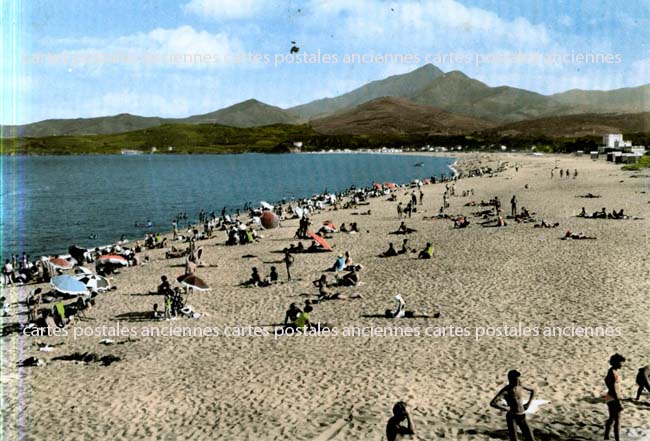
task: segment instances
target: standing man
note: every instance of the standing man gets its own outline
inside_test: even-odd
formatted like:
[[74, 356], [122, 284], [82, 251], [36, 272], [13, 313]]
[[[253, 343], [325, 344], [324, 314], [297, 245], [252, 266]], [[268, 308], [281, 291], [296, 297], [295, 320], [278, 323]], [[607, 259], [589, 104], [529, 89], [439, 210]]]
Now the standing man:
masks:
[[291, 279], [290, 269], [294, 262], [294, 257], [292, 256], [287, 248], [284, 249], [284, 255], [285, 253], [283, 260], [285, 264], [287, 273], [288, 281], [292, 280]]
[[517, 204], [516, 197], [514, 194], [511, 199], [511, 213], [512, 217], [515, 217], [517, 213]]
[[[527, 423], [525, 413], [533, 399], [535, 394], [533, 389], [522, 386], [520, 380], [520, 373], [515, 370], [508, 371], [508, 384], [500, 390], [490, 403], [491, 407], [502, 410], [507, 412], [506, 419], [510, 441], [514, 441], [518, 440], [515, 424], [519, 427], [523, 434], [526, 441], [534, 441], [534, 437], [530, 428]], [[500, 403], [502, 399], [507, 403], [507, 407]], [[524, 399], [529, 393], [528, 400]]]

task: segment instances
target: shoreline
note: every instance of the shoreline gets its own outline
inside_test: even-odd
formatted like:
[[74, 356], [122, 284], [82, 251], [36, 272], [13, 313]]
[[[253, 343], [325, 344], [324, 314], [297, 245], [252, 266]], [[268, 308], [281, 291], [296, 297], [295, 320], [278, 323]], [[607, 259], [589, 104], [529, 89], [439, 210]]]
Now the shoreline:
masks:
[[[458, 169], [509, 163], [501, 174], [459, 179], [447, 213], [463, 214], [472, 221], [466, 229], [454, 229], [451, 220], [433, 218], [441, 202], [445, 185], [424, 185], [424, 202], [405, 224], [417, 230], [408, 236], [410, 246], [419, 250], [429, 241], [435, 246], [433, 260], [417, 260], [412, 254], [380, 259], [389, 241], [401, 242], [401, 237], [390, 235], [399, 224], [394, 203], [383, 197], [371, 199], [366, 207], [317, 212], [311, 222], [359, 223], [359, 234], [335, 233], [329, 241], [334, 253], [297, 254], [289, 282], [277, 252], [292, 242], [298, 220], [287, 220], [255, 244], [227, 247], [222, 233], [200, 243], [206, 265], [196, 272], [213, 290], [191, 294], [189, 302], [202, 318], [158, 322], [150, 318], [152, 303], [162, 304], [162, 296], [147, 295], [165, 274], [172, 280], [183, 272], [182, 259], [165, 259], [163, 250], [149, 250], [150, 264], [125, 268], [114, 278], [119, 290], [97, 296], [97, 304], [75, 326], [84, 329], [130, 327], [140, 334], [143, 330], [188, 327], [268, 330], [269, 336], [138, 337], [113, 336], [114, 345], [103, 346], [98, 335], [61, 337], [28, 337], [16, 333], [5, 335], [7, 390], [21, 390], [29, 398], [22, 409], [32, 414], [27, 429], [33, 437], [94, 437], [98, 428], [115, 440], [147, 439], [180, 430], [191, 439], [318, 439], [335, 426], [340, 439], [382, 439], [394, 402], [407, 400], [419, 439], [469, 439], [483, 441], [501, 437], [506, 425], [503, 414], [489, 408], [490, 399], [506, 382], [508, 369], [520, 370], [523, 383], [535, 389], [538, 398], [551, 401], [529, 418], [537, 437], [553, 439], [599, 439], [608, 409], [599, 397], [610, 356], [617, 351], [630, 361], [621, 372], [621, 385], [626, 398], [634, 393], [635, 370], [648, 363], [647, 309], [650, 305], [644, 283], [646, 244], [650, 223], [649, 178], [633, 178], [614, 164], [566, 155], [533, 156], [460, 154]], [[288, 305], [317, 297], [312, 282], [330, 268], [338, 253], [347, 252], [361, 265], [361, 287], [336, 289], [345, 295], [360, 294], [364, 298], [316, 303], [309, 320], [335, 327], [420, 329], [421, 336], [273, 336], [274, 324], [281, 323]], [[547, 229], [509, 220], [505, 228], [482, 228], [478, 208], [466, 203], [499, 197], [506, 205], [512, 195], [539, 219], [560, 223], [560, 227]], [[628, 399], [622, 421], [623, 437], [640, 440], [650, 435], [644, 395], [640, 404]], [[280, 284], [262, 288], [240, 287], [254, 266], [267, 275], [271, 265], [278, 265]], [[402, 294], [408, 309], [430, 315], [411, 319], [384, 319], [382, 312], [394, 306], [393, 296]], [[621, 209], [642, 220], [587, 219], [575, 217], [583, 205], [588, 211]], [[14, 303], [36, 286], [5, 289], [10, 307], [7, 323], [24, 320], [22, 305]], [[66, 362], [55, 358], [77, 353], [120, 357], [110, 367], [91, 362]], [[522, 328], [566, 327], [572, 335], [553, 337], [523, 336]], [[71, 395], [82, 412], [68, 412], [68, 425], [59, 428], [52, 416], [68, 406]], [[599, 329], [620, 328], [621, 336], [578, 336], [577, 329]], [[501, 328], [512, 325], [513, 335], [474, 337], [472, 330]], [[14, 363], [31, 355], [45, 361], [45, 366], [19, 370]], [[549, 177], [554, 166], [579, 171], [578, 179]], [[444, 330], [470, 328], [470, 335], [424, 335], [425, 329]], [[566, 231], [583, 232], [597, 240], [560, 240]], [[7, 401], [6, 418], [16, 417], [20, 405]], [[407, 201], [411, 192], [400, 188], [397, 201]], [[41, 352], [37, 343], [49, 343], [54, 352]], [[594, 200], [578, 197], [589, 192], [602, 196]], [[111, 403], [96, 397], [111, 396]], [[227, 403], [214, 397], [229, 396]]]
[[[424, 154], [429, 152], [359, 152], [351, 151], [349, 152], [300, 152], [292, 154], [332, 154], [336, 153], [343, 154], [369, 154], [392, 155], [408, 154], [409, 156], [420, 157], [439, 157], [443, 158], [456, 159], [454, 163], [446, 166], [451, 170], [451, 175], [452, 179], [460, 173], [453, 167], [459, 165], [459, 160], [453, 155], [442, 154], [438, 155]], [[171, 228], [155, 231], [153, 227], [150, 231], [145, 232], [143, 236], [138, 238], [125, 237], [127, 243], [120, 243], [120, 241], [110, 243], [107, 245], [100, 245], [85, 248], [89, 251], [99, 248], [101, 250], [129, 244], [133, 244], [137, 241], [143, 241], [148, 233], [159, 234], [164, 238], [171, 238], [173, 232]], [[55, 255], [65, 258], [70, 257], [66, 249], [62, 254], [56, 253], [49, 255], [43, 255], [39, 257], [51, 257]], [[244, 204], [238, 204], [225, 214], [233, 216], [237, 208], [243, 210]], [[241, 211], [240, 218], [246, 223], [251, 220], [246, 211]], [[296, 197], [296, 201], [301, 201], [311, 199], [314, 195], [302, 197]], [[107, 156], [145, 156], [147, 155], [131, 155], [109, 154]], [[411, 182], [396, 183], [399, 187], [408, 186]], [[240, 154], [256, 154], [265, 155], [266, 153], [249, 152]], [[362, 188], [370, 189], [374, 183], [371, 183]], [[189, 228], [179, 228], [179, 232], [185, 232]], [[202, 229], [202, 225], [192, 224], [200, 229]], [[84, 155], [69, 155], [72, 156], [86, 156]], [[421, 176], [420, 180], [426, 178]], [[54, 156], [63, 156], [61, 155], [51, 155]], [[349, 189], [350, 185], [345, 188]], [[261, 231], [265, 230], [260, 227]], [[171, 226], [171, 219], [169, 223]]]

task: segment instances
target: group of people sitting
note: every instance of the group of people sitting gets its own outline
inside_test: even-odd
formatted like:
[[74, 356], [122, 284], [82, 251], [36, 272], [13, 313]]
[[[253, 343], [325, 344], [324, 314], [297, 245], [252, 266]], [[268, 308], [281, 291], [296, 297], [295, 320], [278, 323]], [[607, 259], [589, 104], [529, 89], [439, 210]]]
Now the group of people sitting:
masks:
[[577, 217], [597, 219], [629, 219], [629, 216], [625, 215], [624, 211], [621, 207], [620, 211], [613, 210], [611, 213], [607, 213], [605, 206], [600, 211], [596, 211], [589, 215], [586, 211], [585, 207], [582, 207], [581, 212], [577, 216]]
[[265, 276], [258, 271], [257, 267], [253, 267], [251, 271], [251, 275], [249, 279], [241, 284], [242, 286], [261, 287], [266, 287], [278, 283], [279, 277], [277, 270], [275, 266], [271, 266], [269, 275]]
[[[396, 250], [392, 242], [389, 243], [389, 248], [378, 256], [380, 257], [392, 257], [413, 252], [415, 252], [415, 250], [408, 247], [408, 239], [404, 239], [400, 250]], [[433, 245], [429, 242], [427, 242], [424, 248], [418, 255], [418, 259], [431, 259], [433, 256]]]

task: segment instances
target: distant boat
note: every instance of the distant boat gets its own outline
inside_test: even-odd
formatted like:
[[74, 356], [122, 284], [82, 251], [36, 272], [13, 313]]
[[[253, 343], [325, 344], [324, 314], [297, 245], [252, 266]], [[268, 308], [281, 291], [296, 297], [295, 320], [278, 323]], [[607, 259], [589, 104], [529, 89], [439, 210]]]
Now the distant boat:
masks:
[[137, 150], [122, 149], [121, 152], [122, 155], [140, 155], [144, 152]]
[[422, 167], [424, 166], [424, 162], [419, 162], [413, 165], [416, 167]]

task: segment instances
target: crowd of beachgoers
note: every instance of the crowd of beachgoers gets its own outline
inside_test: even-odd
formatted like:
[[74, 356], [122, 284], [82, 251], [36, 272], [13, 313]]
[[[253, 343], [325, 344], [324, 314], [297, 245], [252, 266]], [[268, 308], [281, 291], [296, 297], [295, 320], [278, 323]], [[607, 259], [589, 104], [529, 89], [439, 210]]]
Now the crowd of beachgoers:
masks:
[[[449, 223], [453, 230], [472, 228], [506, 228], [513, 223], [544, 229], [561, 228], [560, 222], [539, 216], [535, 207], [521, 205], [518, 194], [511, 195], [508, 211], [498, 196], [476, 201], [472, 177], [500, 177], [505, 171], [519, 173], [520, 164], [502, 161], [492, 168], [481, 164], [464, 168], [450, 176], [433, 176], [406, 184], [376, 183], [366, 188], [351, 188], [336, 195], [327, 191], [309, 198], [284, 200], [253, 207], [250, 203], [235, 212], [200, 210], [197, 223], [180, 228], [187, 215], [180, 212], [171, 222], [171, 233], [147, 233], [145, 237], [131, 242], [125, 238], [110, 246], [87, 249], [72, 245], [65, 255], [44, 256], [36, 260], [24, 253], [12, 255], [4, 261], [3, 287], [50, 284], [48, 289], [41, 286], [33, 290], [27, 290], [18, 303], [27, 311], [27, 320], [12, 324], [21, 332], [38, 329], [41, 335], [72, 324], [100, 302], [105, 292], [116, 289], [122, 273], [150, 263], [149, 251], [164, 250], [164, 258], [182, 263], [183, 271], [177, 278], [160, 273], [160, 283], [149, 293], [158, 299], [151, 305], [150, 320], [202, 319], [203, 315], [186, 302], [193, 292], [211, 289], [200, 277], [212, 267], [205, 259], [204, 249], [217, 243], [227, 246], [246, 246], [254, 250], [257, 243], [265, 241], [267, 233], [295, 219], [298, 223], [294, 236], [275, 251], [282, 257], [267, 269], [257, 266], [250, 267], [250, 278], [241, 281], [240, 286], [261, 289], [292, 281], [292, 269], [302, 254], [332, 252], [331, 266], [325, 267], [311, 281], [314, 291], [304, 302], [290, 302], [275, 326], [284, 328], [288, 334], [305, 332], [321, 323], [312, 323], [313, 312], [324, 302], [361, 300], [365, 297], [356, 290], [368, 281], [366, 265], [354, 259], [354, 248], [335, 252], [329, 242], [340, 234], [364, 236], [367, 232], [362, 216], [372, 216], [371, 200], [383, 201], [394, 206], [395, 229], [389, 232], [385, 249], [377, 249], [377, 256], [388, 259], [403, 256], [416, 260], [435, 260], [443, 257], [437, 250], [433, 239], [412, 244], [409, 237], [419, 230], [413, 227], [414, 216]], [[506, 384], [489, 404], [504, 411], [509, 439], [517, 439], [517, 428], [527, 441], [535, 438], [527, 420], [530, 410], [545, 403], [536, 399], [535, 389], [523, 384], [520, 372], [513, 368], [507, 373]], [[605, 377], [603, 401], [607, 403], [609, 415], [604, 426], [605, 440], [613, 430], [614, 439], [620, 440], [623, 395], [619, 370], [627, 359], [616, 352], [609, 360], [610, 367]], [[389, 440], [417, 433], [406, 402], [398, 401], [384, 429]], [[393, 296], [394, 306], [377, 312], [377, 316], [392, 320], [415, 318], [439, 318], [443, 311], [421, 311], [407, 307], [408, 292]], [[609, 212], [604, 208], [589, 214], [583, 206], [579, 212], [576, 205], [575, 217], [611, 220], [632, 220], [640, 217], [626, 215], [622, 207]], [[424, 217], [422, 208], [427, 185], [445, 188], [436, 214]], [[638, 371], [636, 400], [640, 400], [644, 389], [650, 390], [650, 366], [642, 366]], [[550, 179], [580, 179], [578, 169], [565, 170], [556, 166], [550, 170]], [[560, 229], [556, 239], [567, 240], [597, 239], [589, 233]], [[343, 209], [358, 217], [357, 221], [337, 225], [336, 216]], [[451, 198], [467, 200], [461, 207], [451, 210]], [[20, 361], [24, 366], [39, 365], [40, 360], [33, 358]], [[4, 316], [8, 315], [8, 305], [3, 296], [2, 305]], [[315, 223], [314, 218], [325, 213], [329, 218]], [[582, 198], [599, 198], [596, 194], [588, 193]], [[400, 236], [397, 249], [392, 235]], [[457, 189], [462, 181], [464, 189]]]

